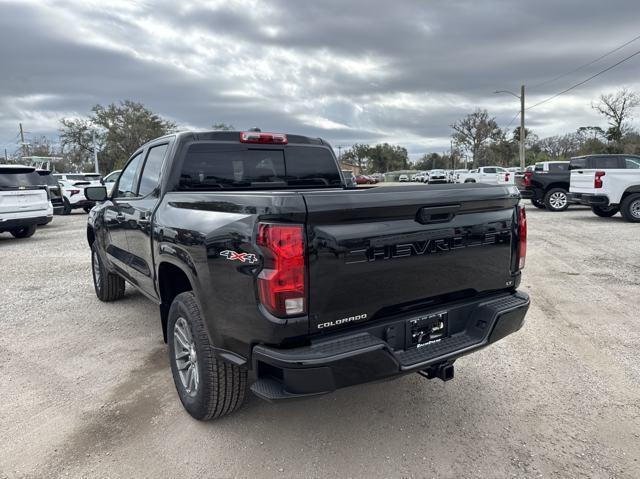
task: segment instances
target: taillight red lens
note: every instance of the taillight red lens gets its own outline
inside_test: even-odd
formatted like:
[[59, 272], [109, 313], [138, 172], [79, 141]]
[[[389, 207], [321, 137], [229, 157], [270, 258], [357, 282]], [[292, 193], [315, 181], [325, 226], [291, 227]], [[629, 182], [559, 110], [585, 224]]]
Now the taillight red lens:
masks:
[[510, 177], [510, 173], [505, 173], [505, 182], [507, 182], [508, 184]]
[[594, 188], [602, 188], [603, 186], [603, 182], [602, 177], [604, 177], [606, 173], [603, 171], [597, 171], [595, 174], [594, 184]]
[[525, 172], [524, 177], [524, 185], [528, 187], [531, 186], [531, 182], [532, 172]]
[[518, 211], [518, 268], [519, 270], [524, 268], [526, 260], [527, 240], [527, 223], [525, 207], [523, 206], [519, 206]]
[[261, 302], [273, 315], [283, 317], [303, 314], [307, 312], [305, 268], [304, 233], [302, 225], [259, 224], [257, 243], [264, 251], [264, 267], [258, 277], [258, 291]]
[[287, 136], [285, 134], [277, 133], [248, 132], [247, 132], [240, 132], [240, 142], [247, 143], [275, 144], [287, 144], [288, 142]]

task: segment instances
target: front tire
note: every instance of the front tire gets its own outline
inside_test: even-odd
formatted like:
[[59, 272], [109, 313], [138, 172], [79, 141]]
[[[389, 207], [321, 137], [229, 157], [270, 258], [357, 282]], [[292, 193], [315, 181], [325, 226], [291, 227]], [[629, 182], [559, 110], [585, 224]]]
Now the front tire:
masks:
[[102, 302], [110, 302], [123, 298], [125, 291], [125, 282], [123, 278], [116, 274], [109, 272], [102, 261], [96, 247], [94, 242], [91, 247], [92, 257], [92, 274], [96, 295]]
[[88, 207], [86, 206], [84, 208], [83, 206], [83, 210], [88, 214], [91, 211], [92, 207]]
[[247, 370], [226, 362], [216, 357], [213, 346], [210, 342], [201, 312], [193, 292], [185, 292], [177, 295], [170, 307], [167, 329], [171, 368], [175, 385], [182, 404], [189, 414], [197, 420], [207, 420], [220, 417], [237, 410], [244, 401], [247, 379]]
[[537, 208], [541, 209], [545, 209], [545, 207], [544, 202], [540, 202], [542, 201], [532, 199], [531, 202], [532, 205]]
[[607, 207], [592, 205], [591, 209], [594, 214], [600, 217], [611, 217], [618, 213], [619, 208], [614, 206], [607, 206]]
[[11, 233], [15, 238], [19, 238], [19, 239], [31, 237], [36, 232], [37, 226], [35, 225], [28, 225], [30, 226], [26, 226], [16, 229], [12, 230]]
[[569, 205], [567, 191], [562, 188], [553, 188], [547, 192], [544, 199], [544, 204], [546, 209], [553, 212], [558, 212], [563, 211], [567, 209]]
[[633, 222], [640, 222], [640, 194], [633, 194], [626, 197], [622, 202], [620, 208], [621, 213], [623, 217], [626, 221]]

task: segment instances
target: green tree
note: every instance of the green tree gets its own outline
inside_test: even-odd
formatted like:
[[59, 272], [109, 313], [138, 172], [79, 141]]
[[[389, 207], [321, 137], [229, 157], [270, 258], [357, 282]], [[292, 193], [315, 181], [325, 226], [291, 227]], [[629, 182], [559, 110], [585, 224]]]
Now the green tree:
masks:
[[359, 167], [361, 172], [367, 171], [367, 165], [371, 148], [370, 145], [364, 144], [360, 144], [356, 143], [348, 150], [343, 153], [342, 157], [342, 161]]
[[382, 144], [378, 144], [370, 148], [369, 153], [369, 170], [372, 172], [384, 172], [407, 169], [409, 169], [408, 152], [405, 148], [398, 145], [391, 145], [387, 143]]
[[63, 146], [72, 160], [77, 163], [87, 162], [92, 158], [94, 145], [94, 136], [101, 171], [108, 172], [114, 169], [121, 168], [130, 156], [139, 146], [153, 139], [167, 134], [175, 130], [176, 126], [173, 122], [163, 119], [140, 103], [126, 100], [117, 104], [113, 103], [107, 106], [97, 105], [92, 108], [92, 114], [85, 118], [71, 119], [62, 119], [60, 135]]
[[477, 110], [451, 125], [451, 127], [454, 131], [452, 138], [457, 146], [464, 151], [470, 154], [474, 167], [478, 166], [486, 161], [485, 148], [490, 141], [497, 140], [503, 135], [494, 118], [489, 116], [487, 110], [477, 109]]

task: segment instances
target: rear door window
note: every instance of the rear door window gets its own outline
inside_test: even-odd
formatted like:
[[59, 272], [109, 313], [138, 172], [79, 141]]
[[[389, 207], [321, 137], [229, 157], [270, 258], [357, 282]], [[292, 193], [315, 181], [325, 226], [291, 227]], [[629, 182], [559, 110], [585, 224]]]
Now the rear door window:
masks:
[[606, 157], [598, 157], [591, 159], [593, 164], [592, 168], [599, 169], [615, 169], [622, 168], [621, 162], [621, 158], [617, 157]]
[[550, 172], [561, 172], [566, 171], [570, 168], [568, 163], [549, 163], [549, 164], [548, 168]]
[[159, 184], [160, 174], [165, 154], [169, 145], [167, 144], [155, 146], [150, 148], [144, 166], [144, 168], [140, 177], [139, 194], [141, 196], [145, 196], [152, 192]]
[[497, 172], [496, 168], [490, 167], [486, 167], [488, 168], [484, 168], [483, 173], [497, 173]]

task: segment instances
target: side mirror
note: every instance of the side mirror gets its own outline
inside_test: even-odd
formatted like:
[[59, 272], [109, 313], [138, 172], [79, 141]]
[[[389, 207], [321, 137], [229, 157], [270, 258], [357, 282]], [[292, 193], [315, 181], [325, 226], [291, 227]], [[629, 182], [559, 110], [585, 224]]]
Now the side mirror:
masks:
[[107, 190], [105, 186], [89, 186], [84, 189], [84, 193], [87, 200], [98, 202], [102, 202], [107, 200]]

